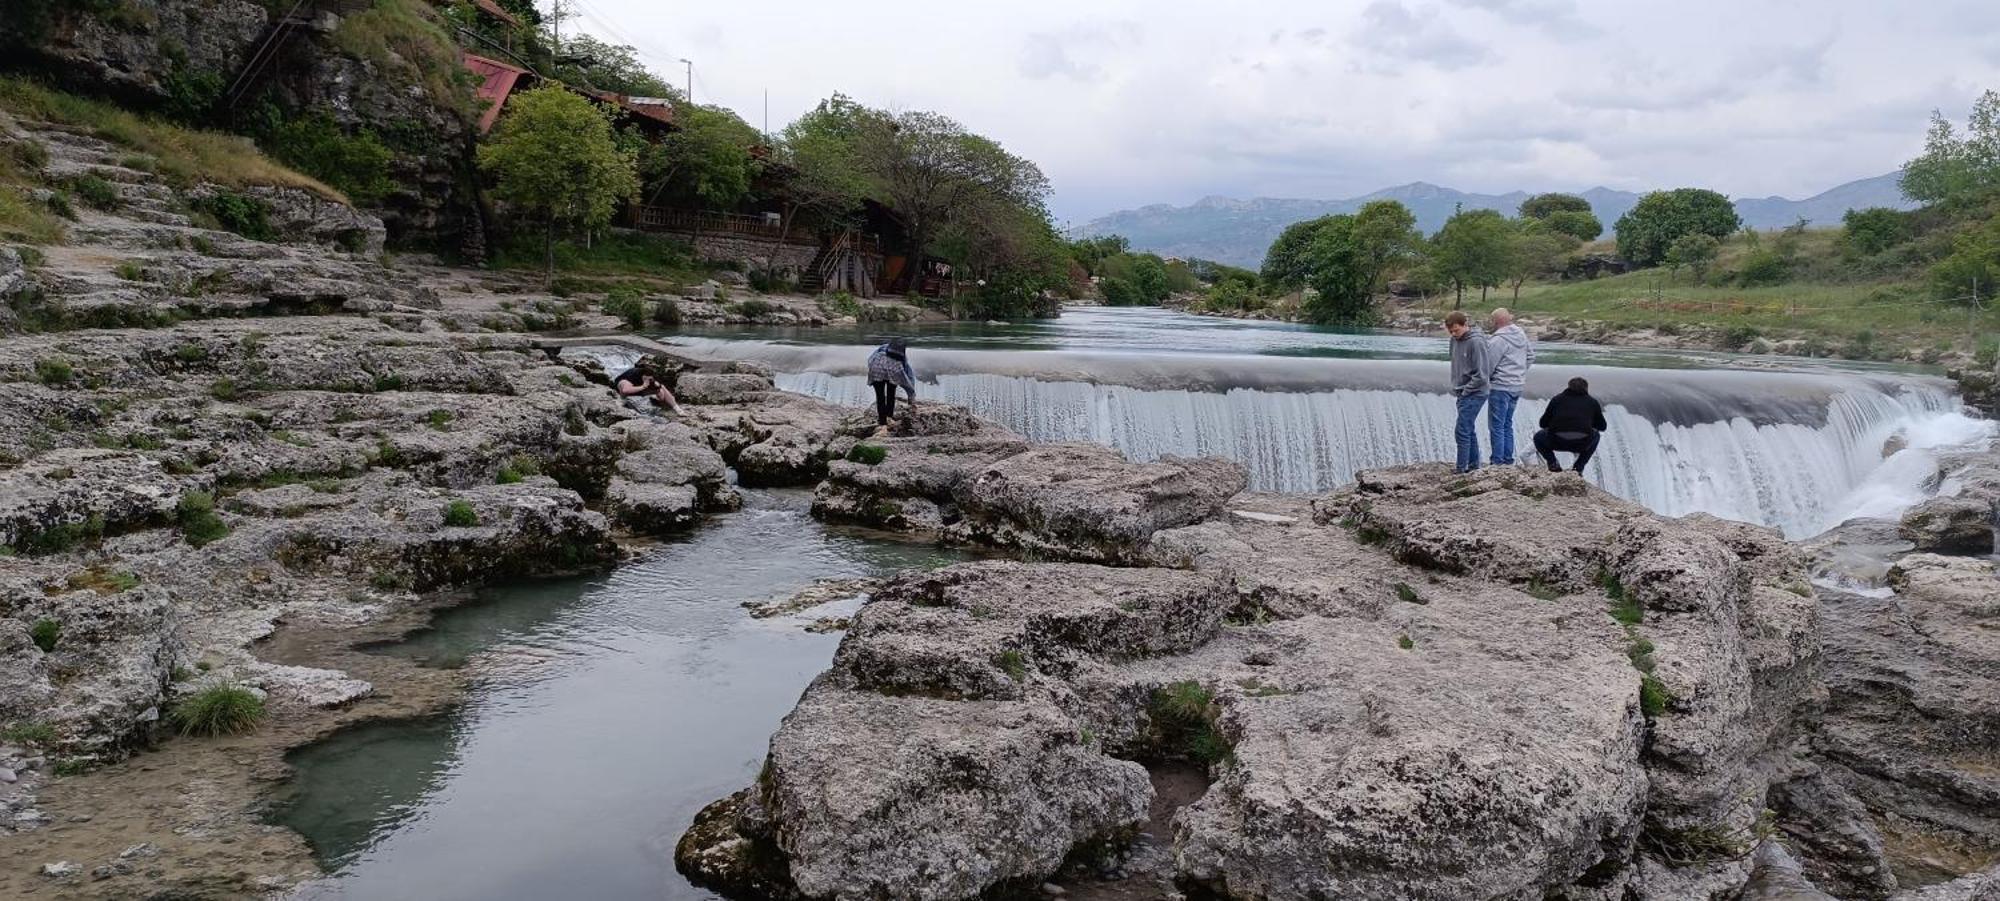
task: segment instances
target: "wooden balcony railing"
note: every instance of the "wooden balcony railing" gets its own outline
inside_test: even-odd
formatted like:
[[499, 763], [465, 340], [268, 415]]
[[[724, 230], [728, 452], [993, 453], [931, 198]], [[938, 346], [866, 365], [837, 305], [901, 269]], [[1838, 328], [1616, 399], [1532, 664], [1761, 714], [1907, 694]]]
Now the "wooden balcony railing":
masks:
[[[782, 236], [787, 243], [816, 246], [821, 243], [816, 235], [794, 228], [787, 233], [779, 226], [758, 215], [693, 210], [638, 204], [628, 207], [626, 218], [631, 226], [639, 229], [710, 234], [729, 234], [776, 241]], [[881, 255], [884, 247], [878, 236], [851, 233], [850, 246], [859, 252]]]

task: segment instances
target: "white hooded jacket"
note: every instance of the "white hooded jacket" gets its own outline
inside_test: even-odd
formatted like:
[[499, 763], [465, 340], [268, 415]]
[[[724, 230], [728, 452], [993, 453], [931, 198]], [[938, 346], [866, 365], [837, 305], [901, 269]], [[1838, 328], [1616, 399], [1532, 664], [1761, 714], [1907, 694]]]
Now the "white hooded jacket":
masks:
[[1488, 337], [1488, 362], [1491, 367], [1490, 380], [1492, 390], [1519, 394], [1523, 389], [1527, 372], [1534, 362], [1535, 354], [1532, 344], [1523, 330], [1517, 325], [1511, 323], [1496, 330]]

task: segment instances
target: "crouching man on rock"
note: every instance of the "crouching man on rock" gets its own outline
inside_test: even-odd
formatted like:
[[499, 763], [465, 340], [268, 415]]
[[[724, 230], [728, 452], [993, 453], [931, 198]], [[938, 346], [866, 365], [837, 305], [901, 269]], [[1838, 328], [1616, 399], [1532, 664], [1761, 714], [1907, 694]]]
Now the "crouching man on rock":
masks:
[[1554, 453], [1561, 451], [1576, 453], [1573, 471], [1581, 473], [1597, 449], [1602, 433], [1608, 426], [1600, 403], [1588, 394], [1588, 381], [1580, 377], [1570, 379], [1566, 390], [1551, 400], [1539, 421], [1541, 428], [1533, 437], [1534, 445], [1552, 473], [1562, 471]]
[[626, 405], [639, 412], [649, 412], [649, 405], [668, 408], [674, 415], [680, 415], [683, 411], [669, 388], [657, 379], [652, 366], [641, 360], [614, 378], [614, 387]]

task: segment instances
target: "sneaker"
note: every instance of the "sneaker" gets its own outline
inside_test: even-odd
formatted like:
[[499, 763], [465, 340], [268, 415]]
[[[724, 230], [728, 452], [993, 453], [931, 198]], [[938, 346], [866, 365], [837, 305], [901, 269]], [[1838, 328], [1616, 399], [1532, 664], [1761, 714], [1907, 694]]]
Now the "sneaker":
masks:
[[1563, 471], [1559, 464], [1552, 463], [1547, 465], [1548, 471], [1552, 473], [1559, 473]]

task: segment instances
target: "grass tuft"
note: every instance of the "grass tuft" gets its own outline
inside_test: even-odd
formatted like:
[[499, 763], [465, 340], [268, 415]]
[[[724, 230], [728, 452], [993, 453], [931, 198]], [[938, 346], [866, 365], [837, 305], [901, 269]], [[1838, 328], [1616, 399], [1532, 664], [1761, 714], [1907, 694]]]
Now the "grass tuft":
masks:
[[465, 500], [459, 499], [448, 503], [444, 509], [443, 518], [444, 525], [450, 527], [471, 527], [479, 525], [479, 518], [473, 506]]
[[1027, 668], [1025, 658], [1021, 652], [1012, 648], [1001, 653], [994, 658], [994, 664], [1007, 673], [1010, 678], [1017, 682], [1025, 681]]
[[1416, 590], [1406, 583], [1402, 582], [1395, 582], [1393, 588], [1397, 597], [1402, 602], [1422, 605], [1428, 603]]
[[215, 511], [213, 496], [206, 492], [190, 492], [182, 496], [176, 507], [177, 520], [184, 539], [192, 546], [200, 547], [224, 537], [230, 533], [230, 529]]
[[14, 745], [45, 745], [53, 743], [57, 737], [56, 729], [51, 724], [34, 722], [20, 722], [0, 730], [0, 740]]
[[1185, 680], [1165, 685], [1155, 691], [1149, 704], [1149, 712], [1158, 745], [1164, 752], [1212, 765], [1229, 760], [1233, 755], [1233, 747], [1216, 726], [1219, 713], [1213, 693], [1198, 681]]
[[74, 369], [68, 361], [58, 358], [48, 358], [35, 361], [34, 368], [37, 381], [45, 385], [62, 385], [70, 382], [74, 374]]
[[216, 685], [201, 690], [174, 705], [168, 716], [181, 735], [206, 737], [241, 734], [253, 731], [265, 717], [264, 700], [247, 688], [235, 685]]
[[1649, 673], [1641, 676], [1640, 703], [1643, 715], [1650, 720], [1663, 715], [1672, 698], [1671, 693], [1660, 679], [1654, 675]]
[[60, 642], [62, 630], [60, 622], [51, 618], [44, 617], [35, 621], [30, 628], [30, 635], [34, 644], [44, 653], [52, 653]]
[[889, 453], [883, 446], [868, 444], [856, 444], [846, 456], [849, 461], [871, 466], [878, 465], [884, 461]]

